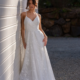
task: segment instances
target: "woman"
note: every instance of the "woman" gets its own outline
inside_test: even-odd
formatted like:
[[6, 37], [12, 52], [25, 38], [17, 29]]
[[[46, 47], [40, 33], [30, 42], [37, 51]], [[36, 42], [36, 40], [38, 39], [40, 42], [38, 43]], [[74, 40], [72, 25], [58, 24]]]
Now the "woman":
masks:
[[36, 0], [28, 0], [27, 3], [28, 11], [24, 12], [21, 13], [21, 33], [23, 45], [25, 49], [25, 54], [23, 64], [20, 75], [20, 80], [55, 80], [55, 79], [52, 68], [50, 62], [46, 46], [48, 37], [47, 36], [44, 32], [41, 25], [41, 15], [35, 12], [35, 7], [36, 9], [38, 5], [38, 1]]

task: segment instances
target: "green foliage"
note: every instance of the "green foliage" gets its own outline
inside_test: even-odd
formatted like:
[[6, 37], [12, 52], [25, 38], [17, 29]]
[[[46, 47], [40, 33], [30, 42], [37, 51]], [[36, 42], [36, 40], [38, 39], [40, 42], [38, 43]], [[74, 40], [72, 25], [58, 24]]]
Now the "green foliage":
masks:
[[48, 0], [46, 0], [46, 4], [47, 6], [51, 6], [51, 2]]
[[70, 0], [70, 3], [72, 7], [80, 7], [80, 0]]
[[62, 10], [63, 13], [69, 12], [70, 11], [64, 8]]
[[57, 10], [52, 11], [53, 14], [59, 13], [59, 9], [55, 9]]
[[52, 5], [50, 1], [48, 0], [40, 0], [39, 3], [40, 8], [41, 7], [46, 7], [44, 8], [48, 7], [51, 7]]
[[[45, 8], [54, 6], [51, 1], [52, 0], [39, 0], [39, 6]], [[67, 3], [68, 6], [73, 7], [80, 7], [80, 0], [69, 0], [69, 3]], [[59, 3], [58, 2], [58, 0], [54, 0], [55, 4]]]

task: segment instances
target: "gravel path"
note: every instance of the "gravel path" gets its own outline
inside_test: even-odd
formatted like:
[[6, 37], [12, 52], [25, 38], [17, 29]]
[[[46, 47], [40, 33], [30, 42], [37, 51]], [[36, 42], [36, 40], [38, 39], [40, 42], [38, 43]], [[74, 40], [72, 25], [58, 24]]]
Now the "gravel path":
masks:
[[61, 37], [63, 38], [57, 37], [58, 38], [52, 37], [54, 38], [48, 38], [47, 48], [51, 63], [53, 70], [56, 80], [80, 80], [80, 38], [71, 38], [65, 37], [67, 38]]

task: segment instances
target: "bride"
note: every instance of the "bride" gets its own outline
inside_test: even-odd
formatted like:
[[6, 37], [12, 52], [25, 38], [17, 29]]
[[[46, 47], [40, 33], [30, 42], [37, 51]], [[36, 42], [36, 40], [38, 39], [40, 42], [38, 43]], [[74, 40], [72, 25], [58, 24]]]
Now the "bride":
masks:
[[21, 34], [23, 46], [25, 50], [24, 58], [22, 67], [19, 78], [21, 80], [55, 80], [55, 78], [52, 68], [48, 54], [48, 52], [46, 46], [48, 37], [47, 36], [43, 30], [41, 24], [41, 15], [35, 12], [35, 7], [36, 9], [38, 5], [38, 1], [36, 0], [28, 0], [27, 3], [27, 5], [28, 11], [24, 12], [21, 13]]

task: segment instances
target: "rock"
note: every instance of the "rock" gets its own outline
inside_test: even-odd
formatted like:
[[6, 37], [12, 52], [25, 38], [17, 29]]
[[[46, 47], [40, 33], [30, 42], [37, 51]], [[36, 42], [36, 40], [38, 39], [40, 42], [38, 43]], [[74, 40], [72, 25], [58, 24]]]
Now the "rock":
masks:
[[59, 13], [46, 13], [41, 15], [43, 16], [42, 17], [46, 18], [50, 18], [53, 19], [51, 18], [58, 19], [59, 19]]
[[72, 27], [73, 26], [77, 25], [78, 19], [72, 19], [71, 22]]
[[80, 34], [80, 26], [71, 26], [71, 35], [74, 36], [79, 36]]
[[69, 34], [64, 34], [64, 37], [71, 37], [71, 35]]
[[42, 22], [43, 25], [47, 28], [49, 28], [54, 25], [54, 20], [47, 19], [43, 19]]
[[72, 11], [73, 12], [68, 12], [66, 16], [66, 18], [76, 18], [76, 12]]
[[57, 36], [57, 37], [62, 35], [62, 28], [60, 26], [56, 25], [55, 24], [51, 30], [51, 32], [53, 36]]
[[67, 12], [65, 13], [60, 13], [60, 17], [65, 18], [66, 18], [67, 14]]
[[56, 8], [39, 8], [39, 13], [42, 13], [40, 14], [45, 13], [49, 13], [56, 10]]
[[71, 19], [66, 19], [67, 22], [71, 21], [69, 20]]
[[71, 9], [77, 13], [80, 13], [80, 6], [78, 9], [78, 7], [74, 7], [76, 8]]
[[80, 18], [80, 13], [77, 13], [76, 17], [77, 15], [77, 18]]
[[80, 19], [78, 19], [77, 24], [77, 26], [80, 26]]
[[70, 22], [67, 23], [62, 26], [62, 28], [64, 33], [69, 33], [70, 31]]
[[77, 13], [73, 11], [69, 12], [60, 13], [60, 16], [64, 18], [70, 18], [68, 19], [76, 18], [77, 17]]
[[43, 27], [41, 28], [45, 31], [46, 31], [46, 27], [41, 26]]
[[50, 30], [49, 31], [45, 31], [46, 35], [49, 36], [53, 36]]
[[66, 23], [66, 21], [62, 18], [58, 19], [60, 20], [55, 20], [55, 24], [56, 23], [60, 25], [62, 25]]

